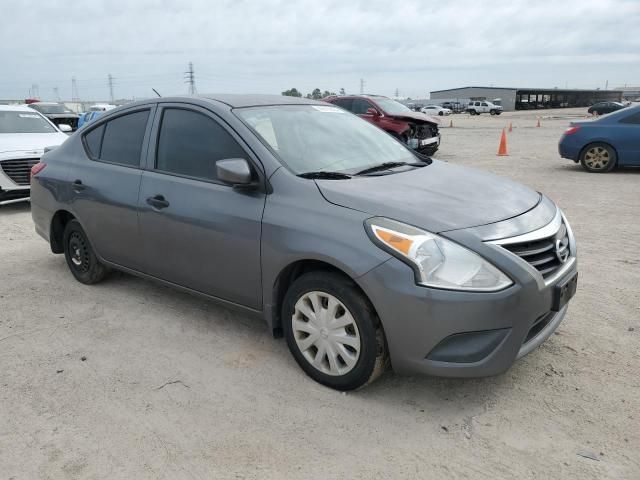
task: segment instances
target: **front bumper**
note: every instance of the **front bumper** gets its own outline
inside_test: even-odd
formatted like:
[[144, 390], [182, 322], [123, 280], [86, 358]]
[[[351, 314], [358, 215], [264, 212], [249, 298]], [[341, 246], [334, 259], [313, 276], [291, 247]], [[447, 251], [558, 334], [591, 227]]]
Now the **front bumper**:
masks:
[[[566, 305], [557, 312], [552, 311], [554, 287], [577, 273], [575, 241], [571, 235], [573, 258], [559, 276], [550, 282], [546, 281], [521, 259], [495, 245], [476, 246], [475, 250], [511, 276], [515, 284], [504, 290], [489, 293], [442, 290], [415, 285], [412, 268], [393, 257], [357, 280], [371, 300], [382, 322], [394, 371], [403, 374], [423, 374], [452, 377], [479, 377], [499, 374], [507, 370], [515, 360], [529, 353], [547, 339], [563, 320], [567, 310]], [[446, 234], [449, 238], [463, 244], [465, 234], [459, 231]]]

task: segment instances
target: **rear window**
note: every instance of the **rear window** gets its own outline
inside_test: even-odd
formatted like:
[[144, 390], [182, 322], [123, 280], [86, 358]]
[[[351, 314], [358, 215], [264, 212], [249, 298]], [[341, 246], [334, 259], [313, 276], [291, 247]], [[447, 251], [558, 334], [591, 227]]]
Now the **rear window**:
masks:
[[129, 166], [139, 167], [143, 141], [149, 115], [149, 110], [145, 110], [120, 116], [115, 118], [85, 134], [85, 144], [91, 157], [97, 160]]

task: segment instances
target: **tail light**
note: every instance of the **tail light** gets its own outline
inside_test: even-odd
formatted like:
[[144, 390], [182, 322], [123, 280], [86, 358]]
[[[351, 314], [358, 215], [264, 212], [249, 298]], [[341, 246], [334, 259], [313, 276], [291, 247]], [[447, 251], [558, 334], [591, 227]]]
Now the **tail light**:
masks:
[[570, 135], [574, 134], [580, 130], [580, 127], [578, 126], [571, 126], [565, 130], [564, 134], [566, 135]]
[[41, 171], [46, 167], [46, 163], [40, 162], [39, 162], [32, 167], [30, 173], [30, 182], [33, 178], [33, 177]]

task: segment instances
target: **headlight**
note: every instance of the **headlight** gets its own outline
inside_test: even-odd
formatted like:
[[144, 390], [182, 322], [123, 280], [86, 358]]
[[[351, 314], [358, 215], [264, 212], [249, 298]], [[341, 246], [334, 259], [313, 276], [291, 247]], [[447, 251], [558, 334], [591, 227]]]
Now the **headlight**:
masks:
[[475, 253], [453, 242], [442, 237], [396, 221], [380, 217], [368, 219], [365, 224], [372, 239], [377, 245], [410, 265], [415, 271], [417, 284], [437, 288], [474, 291], [497, 291], [512, 285], [512, 281], [503, 273], [491, 264]]

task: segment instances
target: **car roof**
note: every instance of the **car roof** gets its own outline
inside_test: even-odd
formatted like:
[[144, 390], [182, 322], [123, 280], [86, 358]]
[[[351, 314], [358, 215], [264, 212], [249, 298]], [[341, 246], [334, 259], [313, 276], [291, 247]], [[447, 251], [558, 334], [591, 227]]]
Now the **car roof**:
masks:
[[0, 110], [5, 111], [25, 111], [31, 113], [35, 112], [34, 111], [34, 110], [30, 108], [26, 105], [25, 104], [13, 105], [4, 105], [0, 104]]
[[279, 95], [255, 94], [206, 94], [197, 96], [205, 99], [214, 100], [223, 103], [233, 108], [251, 107], [255, 106], [303, 104], [320, 105], [324, 102], [298, 97], [294, 97]]

